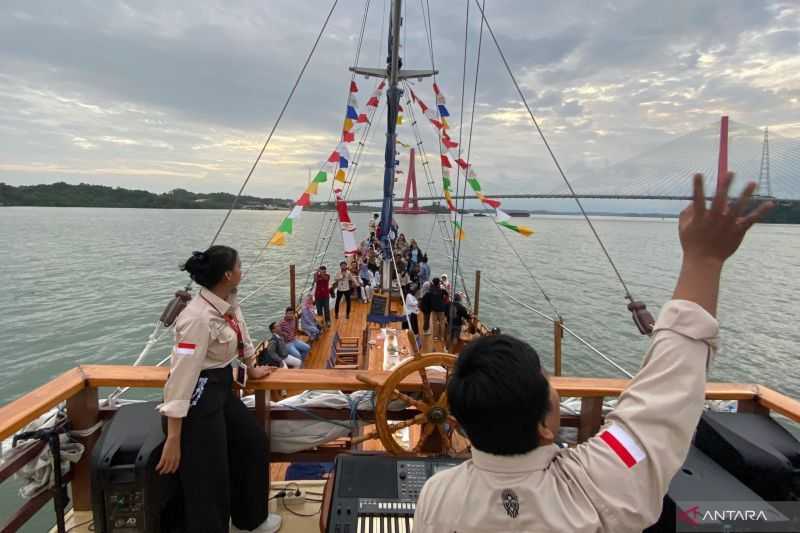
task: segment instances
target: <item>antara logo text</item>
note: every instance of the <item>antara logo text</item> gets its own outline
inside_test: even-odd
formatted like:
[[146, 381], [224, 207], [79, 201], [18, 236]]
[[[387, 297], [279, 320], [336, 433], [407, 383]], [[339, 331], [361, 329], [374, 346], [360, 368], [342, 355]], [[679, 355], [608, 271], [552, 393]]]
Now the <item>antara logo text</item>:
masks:
[[712, 522], [739, 521], [768, 521], [766, 513], [762, 510], [732, 509], [710, 509], [702, 510], [696, 505], [685, 510], [678, 510], [678, 520], [684, 523], [692, 525], [698, 525], [703, 523]]

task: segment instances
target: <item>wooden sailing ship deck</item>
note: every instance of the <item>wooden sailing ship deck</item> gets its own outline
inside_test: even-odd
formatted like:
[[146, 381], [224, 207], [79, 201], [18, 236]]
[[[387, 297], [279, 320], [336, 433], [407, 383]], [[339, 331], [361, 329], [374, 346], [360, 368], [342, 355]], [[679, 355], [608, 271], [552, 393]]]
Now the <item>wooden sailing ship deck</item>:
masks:
[[[279, 396], [281, 391], [324, 390], [356, 391], [371, 388], [357, 376], [364, 375], [378, 384], [383, 384], [392, 373], [383, 369], [383, 348], [380, 342], [380, 327], [367, 323], [368, 305], [354, 301], [350, 319], [340, 318], [314, 345], [304, 369], [277, 369], [267, 378], [249, 383], [255, 394], [254, 414], [269, 436], [271, 420], [307, 420], [310, 415], [346, 420], [350, 414], [332, 409], [311, 409], [309, 414], [272, 407], [267, 398]], [[161, 367], [136, 367], [117, 365], [82, 365], [66, 372], [16, 400], [0, 407], [0, 438], [6, 439], [38, 417], [65, 401], [68, 420], [74, 429], [84, 429], [113, 416], [114, 408], [101, 407], [100, 390], [109, 387], [127, 387], [159, 390], [166, 382], [168, 369]], [[579, 414], [562, 416], [562, 426], [576, 428], [579, 442], [593, 435], [601, 427], [603, 399], [617, 397], [628, 385], [629, 380], [554, 376], [551, 381], [562, 397], [580, 398], [581, 406]], [[738, 411], [775, 413], [800, 423], [800, 402], [761, 385], [728, 383], [708, 383], [705, 396], [711, 400], [738, 400]], [[87, 523], [71, 531], [87, 531], [91, 513], [90, 453], [98, 437], [97, 433], [81, 440], [88, 450], [68, 474], [74, 511], [70, 516], [74, 524]], [[288, 463], [330, 461], [339, 453], [348, 453], [351, 448], [348, 439], [292, 454], [271, 454], [273, 488], [279, 488]], [[336, 333], [341, 336], [367, 339], [364, 370], [324, 368]], [[21, 504], [21, 508], [2, 525], [2, 532], [16, 531], [53, 497], [49, 490]], [[43, 449], [43, 443], [23, 444], [15, 456], [0, 467], [0, 481], [4, 481]], [[288, 516], [283, 531], [317, 531], [319, 516], [305, 517], [284, 513]], [[398, 386], [404, 392], [420, 391], [422, 386], [421, 380], [412, 375]], [[321, 493], [322, 481], [310, 482], [308, 491]], [[426, 349], [443, 350], [442, 346], [426, 337]], [[368, 441], [363, 449], [380, 449], [380, 441]], [[312, 501], [296, 509], [302, 512], [315, 511]]]

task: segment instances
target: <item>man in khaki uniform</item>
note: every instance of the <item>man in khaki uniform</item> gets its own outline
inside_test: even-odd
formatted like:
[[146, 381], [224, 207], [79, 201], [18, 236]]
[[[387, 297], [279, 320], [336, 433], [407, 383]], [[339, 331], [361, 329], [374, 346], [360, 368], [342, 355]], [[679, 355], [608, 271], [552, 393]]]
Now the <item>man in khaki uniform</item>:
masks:
[[750, 183], [737, 203], [730, 206], [726, 195], [733, 175], [727, 175], [720, 182], [710, 209], [705, 208], [701, 176], [695, 176], [695, 201], [680, 216], [679, 231], [684, 254], [682, 270], [672, 300], [665, 304], [655, 325], [652, 341], [642, 366], [597, 435], [572, 449], [561, 449], [552, 442], [559, 429], [559, 397], [542, 374], [536, 352], [525, 343], [508, 336], [483, 337], [467, 346], [461, 353], [448, 386], [448, 396], [453, 413], [472, 441], [472, 459], [432, 477], [421, 491], [415, 516], [415, 533], [450, 532], [558, 531], [573, 532], [638, 532], [657, 521], [671, 479], [684, 462], [703, 407], [706, 371], [717, 349], [718, 324], [715, 315], [722, 263], [737, 249], [748, 229], [771, 204], [763, 204], [751, 215], [741, 216], [756, 185]]

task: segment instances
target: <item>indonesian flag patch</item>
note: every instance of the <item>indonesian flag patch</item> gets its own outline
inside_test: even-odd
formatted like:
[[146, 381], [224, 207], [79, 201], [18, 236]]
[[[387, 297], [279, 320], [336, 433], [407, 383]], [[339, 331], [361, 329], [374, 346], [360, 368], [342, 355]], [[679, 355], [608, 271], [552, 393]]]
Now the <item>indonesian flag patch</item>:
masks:
[[599, 436], [616, 454], [628, 468], [631, 468], [645, 459], [647, 454], [639, 447], [631, 436], [623, 429], [618, 425], [614, 424], [602, 432]]
[[196, 344], [185, 342], [181, 342], [176, 345], [175, 351], [176, 355], [181, 356], [190, 356], [194, 354], [196, 348]]

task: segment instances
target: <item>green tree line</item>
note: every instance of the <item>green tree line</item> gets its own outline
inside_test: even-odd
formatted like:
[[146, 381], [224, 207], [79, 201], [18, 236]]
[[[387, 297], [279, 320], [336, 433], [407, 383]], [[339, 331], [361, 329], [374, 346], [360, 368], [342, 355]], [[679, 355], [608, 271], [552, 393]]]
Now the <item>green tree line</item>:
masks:
[[[87, 184], [72, 185], [62, 182], [52, 184], [25, 186], [13, 186], [0, 182], [0, 205], [9, 206], [95, 207], [136, 208], [193, 209], [228, 209], [234, 198], [233, 194], [223, 193], [198, 194], [182, 189], [175, 189], [166, 193], [157, 194], [146, 191]], [[288, 208], [293, 204], [290, 200], [249, 196], [242, 196], [237, 205], [242, 208], [261, 208], [265, 207]]]

